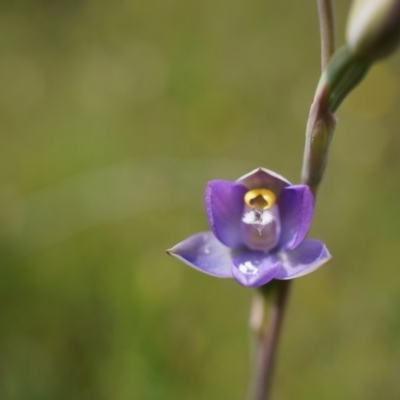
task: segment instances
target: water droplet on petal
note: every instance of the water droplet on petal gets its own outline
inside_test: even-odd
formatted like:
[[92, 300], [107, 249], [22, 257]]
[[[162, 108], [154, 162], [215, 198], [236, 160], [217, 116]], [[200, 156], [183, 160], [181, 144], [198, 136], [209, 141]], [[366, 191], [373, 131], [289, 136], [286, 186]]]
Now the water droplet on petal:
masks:
[[258, 263], [260, 262], [255, 262], [247, 261], [243, 263], [242, 263], [238, 266], [239, 270], [244, 274], [249, 275], [256, 275], [259, 271], [259, 270], [254, 264]]
[[204, 249], [204, 253], [206, 254], [210, 254], [210, 250], [209, 247], [205, 246]]

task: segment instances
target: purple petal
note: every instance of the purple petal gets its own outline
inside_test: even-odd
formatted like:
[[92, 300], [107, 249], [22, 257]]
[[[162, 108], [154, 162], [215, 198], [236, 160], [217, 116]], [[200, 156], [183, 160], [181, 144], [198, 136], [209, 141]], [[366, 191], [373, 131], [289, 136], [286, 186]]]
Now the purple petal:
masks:
[[213, 276], [224, 278], [232, 278], [232, 268], [233, 266], [230, 249], [219, 242], [215, 237], [212, 232], [203, 232], [194, 235], [181, 242], [166, 252], [190, 266], [200, 271]]
[[281, 222], [281, 237], [279, 247], [286, 250], [290, 250], [296, 248], [304, 239], [310, 227], [313, 215], [314, 207], [314, 198], [308, 186], [304, 185], [293, 185], [282, 190], [278, 203], [279, 207]]
[[274, 172], [263, 168], [259, 168], [241, 177], [236, 181], [246, 186], [248, 190], [264, 188], [271, 190], [277, 195], [279, 195], [280, 191], [291, 183], [278, 174]]
[[323, 242], [313, 239], [305, 239], [298, 247], [291, 251], [287, 252], [283, 252], [279, 254], [282, 263], [282, 267], [279, 272], [274, 278], [283, 280], [296, 278], [310, 273], [314, 271], [331, 259], [331, 256]]
[[278, 273], [281, 267], [281, 261], [274, 255], [262, 252], [252, 251], [246, 251], [237, 255], [233, 259], [234, 266], [232, 270], [233, 276], [241, 285], [248, 287], [259, 287], [271, 281]]
[[241, 221], [244, 205], [244, 196], [247, 191], [246, 187], [235, 182], [217, 180], [208, 182], [206, 190], [205, 197], [206, 212], [210, 226], [214, 234], [222, 243], [231, 248], [243, 246], [241, 237], [240, 228]]

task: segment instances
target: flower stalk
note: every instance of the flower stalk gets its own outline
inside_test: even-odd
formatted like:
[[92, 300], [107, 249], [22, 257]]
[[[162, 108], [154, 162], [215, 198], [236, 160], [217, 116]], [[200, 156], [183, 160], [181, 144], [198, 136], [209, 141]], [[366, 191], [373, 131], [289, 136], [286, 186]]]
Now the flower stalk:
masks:
[[[255, 369], [251, 400], [269, 400], [271, 394], [273, 373], [279, 341], [291, 286], [291, 280], [278, 282], [267, 291], [267, 286], [259, 288], [264, 301], [260, 304], [260, 293], [256, 293], [254, 297], [251, 322], [250, 327], [255, 338], [256, 344]], [[327, 99], [327, 87], [319, 84], [310, 112], [306, 129], [306, 140], [302, 171], [302, 183], [309, 186], [315, 198], [317, 191], [325, 170], [330, 143], [336, 126], [336, 118], [330, 108]], [[318, 0], [318, 6], [321, 41], [321, 62], [323, 72], [335, 50], [335, 26], [333, 0]], [[265, 315], [270, 307], [269, 318]]]
[[[274, 284], [274, 290], [266, 295], [262, 293], [256, 293], [254, 297], [251, 323], [253, 323], [252, 329], [254, 333], [256, 343], [255, 366], [253, 388], [252, 387], [251, 399], [256, 400], [264, 400], [268, 399], [271, 392], [273, 373], [277, 351], [290, 289], [290, 281], [280, 281]], [[266, 316], [269, 308], [269, 316], [266, 321]], [[268, 300], [272, 302], [271, 306]], [[273, 296], [269, 299], [269, 295]]]
[[315, 198], [318, 187], [324, 174], [327, 162], [330, 145], [336, 125], [336, 118], [328, 104], [326, 88], [316, 95], [316, 97], [311, 106], [306, 129], [306, 137], [301, 181], [309, 186]]
[[335, 33], [334, 12], [334, 8], [333, 1], [329, 0], [318, 0], [318, 10], [320, 25], [321, 49], [321, 69], [324, 70], [330, 59], [335, 51]]

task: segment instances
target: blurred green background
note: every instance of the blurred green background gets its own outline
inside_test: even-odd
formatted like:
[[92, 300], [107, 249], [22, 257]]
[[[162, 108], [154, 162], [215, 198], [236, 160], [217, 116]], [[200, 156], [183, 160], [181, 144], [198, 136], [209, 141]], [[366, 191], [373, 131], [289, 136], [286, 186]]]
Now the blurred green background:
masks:
[[[119, 0], [19, 1], [0, 3], [0, 400], [93, 400], [245, 399], [249, 379], [248, 316], [252, 293], [232, 281], [207, 277], [166, 256], [164, 250], [191, 234], [208, 228], [203, 206], [203, 189], [209, 179], [234, 179], [260, 165], [274, 170], [298, 183], [308, 111], [319, 76], [319, 32], [315, 2], [248, 0]], [[281, 345], [274, 399], [311, 399], [398, 399], [400, 395], [400, 200], [400, 59], [398, 55], [378, 65], [338, 111], [339, 121], [311, 233], [325, 241], [335, 258], [326, 268], [295, 282]], [[338, 42], [342, 44], [348, 1], [337, 1]]]

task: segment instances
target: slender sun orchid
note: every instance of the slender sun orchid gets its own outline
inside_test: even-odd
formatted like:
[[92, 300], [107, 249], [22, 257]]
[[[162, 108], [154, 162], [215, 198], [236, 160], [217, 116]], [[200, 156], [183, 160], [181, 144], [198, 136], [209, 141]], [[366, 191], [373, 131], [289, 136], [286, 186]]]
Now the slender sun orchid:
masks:
[[323, 242], [315, 239], [304, 239], [311, 224], [314, 208], [314, 199], [308, 185], [293, 185], [281, 176], [267, 169], [259, 168], [233, 182], [221, 180], [210, 181], [207, 185], [205, 195], [205, 204], [208, 221], [212, 232], [203, 232], [195, 234], [170, 249], [168, 253], [201, 272], [221, 278], [233, 278], [245, 287], [258, 287], [266, 284], [273, 279], [283, 280], [296, 278], [312, 272], [327, 262], [332, 257]]

